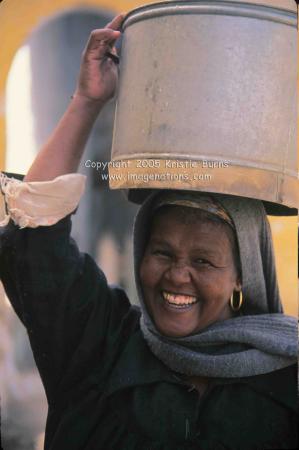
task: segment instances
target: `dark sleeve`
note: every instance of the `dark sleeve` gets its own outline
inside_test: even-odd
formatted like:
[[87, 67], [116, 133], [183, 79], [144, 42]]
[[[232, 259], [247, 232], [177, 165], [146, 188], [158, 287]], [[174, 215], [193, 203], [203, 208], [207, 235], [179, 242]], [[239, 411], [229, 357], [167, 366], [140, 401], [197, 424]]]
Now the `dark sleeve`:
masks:
[[7, 294], [17, 314], [27, 330], [35, 359], [46, 390], [49, 403], [71, 383], [74, 384], [84, 378], [92, 366], [103, 363], [107, 336], [117, 335], [122, 322], [131, 309], [125, 294], [119, 289], [112, 289], [108, 286], [104, 275], [89, 255], [80, 253], [76, 244], [70, 236], [71, 228], [71, 218], [67, 217], [53, 226], [21, 229], [11, 223], [0, 232], [0, 276]]

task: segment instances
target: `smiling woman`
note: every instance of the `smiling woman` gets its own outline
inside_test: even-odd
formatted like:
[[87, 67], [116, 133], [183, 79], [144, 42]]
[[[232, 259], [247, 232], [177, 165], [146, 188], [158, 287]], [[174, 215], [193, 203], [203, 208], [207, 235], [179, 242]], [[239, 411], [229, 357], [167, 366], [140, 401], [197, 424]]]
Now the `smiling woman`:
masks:
[[[160, 332], [168, 336], [183, 336], [194, 334], [214, 322], [232, 317], [233, 312], [229, 305], [229, 300], [235, 291], [240, 291], [241, 287], [240, 278], [236, 264], [237, 245], [231, 226], [221, 218], [199, 208], [205, 203], [200, 201], [201, 197], [197, 196], [198, 202], [193, 201], [193, 207], [181, 206], [175, 206], [174, 195], [170, 204], [165, 200], [164, 206], [160, 206], [155, 213], [151, 226], [150, 236], [140, 268], [140, 278], [145, 302], [152, 318]], [[211, 209], [215, 210], [215, 201], [210, 200]]]
[[141, 207], [135, 222], [135, 274], [142, 310], [141, 328], [152, 352], [170, 368], [189, 377], [250, 377], [281, 369], [292, 364], [283, 343], [292, 346], [295, 353], [295, 320], [283, 315], [277, 284], [271, 233], [263, 205], [260, 201], [214, 194], [210, 195], [185, 191], [163, 191], [152, 195]]
[[60, 123], [37, 157], [23, 182], [0, 177], [6, 200], [8, 223], [1, 233], [0, 275], [11, 303], [27, 330], [49, 403], [45, 448], [50, 450], [248, 450], [297, 448], [297, 354], [296, 319], [283, 314], [277, 283], [270, 229], [262, 202], [245, 198], [176, 191], [156, 191], [151, 193], [139, 209], [134, 226], [134, 252], [135, 278], [141, 307], [132, 306], [121, 288], [108, 285], [105, 276], [89, 255], [81, 253], [71, 237], [71, 212], [75, 210], [84, 186], [84, 176], [70, 173], [76, 170], [93, 123], [104, 104], [115, 92], [118, 74], [115, 64], [108, 55], [118, 37], [123, 16], [118, 16], [106, 28], [92, 32], [84, 54], [76, 93]]

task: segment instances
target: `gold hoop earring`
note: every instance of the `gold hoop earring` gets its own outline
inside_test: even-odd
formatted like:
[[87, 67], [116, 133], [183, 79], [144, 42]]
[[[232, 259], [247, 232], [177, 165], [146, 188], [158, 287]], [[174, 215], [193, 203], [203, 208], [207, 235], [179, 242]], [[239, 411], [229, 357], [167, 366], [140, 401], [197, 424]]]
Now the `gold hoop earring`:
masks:
[[[231, 296], [230, 299], [230, 305], [231, 309], [235, 312], [239, 311], [241, 309], [243, 302], [243, 298], [242, 291], [234, 291]], [[238, 294], [238, 305], [235, 305], [235, 294]]]

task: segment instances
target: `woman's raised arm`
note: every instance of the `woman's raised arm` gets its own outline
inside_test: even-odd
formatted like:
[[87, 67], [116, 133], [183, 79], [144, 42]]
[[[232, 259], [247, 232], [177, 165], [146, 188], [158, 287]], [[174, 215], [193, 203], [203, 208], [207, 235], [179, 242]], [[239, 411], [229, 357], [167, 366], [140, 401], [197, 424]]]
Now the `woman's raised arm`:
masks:
[[124, 18], [124, 14], [119, 14], [103, 29], [93, 30], [82, 56], [81, 67], [76, 89], [70, 104], [55, 130], [37, 156], [25, 177], [25, 181], [48, 181], [65, 174], [76, 172], [83, 154], [85, 145], [93, 125], [99, 113], [106, 102], [114, 96], [118, 80], [118, 69], [116, 64], [106, 53], [116, 53], [114, 45], [120, 34], [119, 29]]
[[[0, 229], [0, 278], [13, 307], [27, 329], [36, 362], [45, 387], [49, 402], [54, 402], [71, 389], [75, 389], [80, 380], [87, 379], [91, 365], [99, 366], [109, 357], [109, 350], [106, 344], [106, 336], [121, 325], [123, 316], [130, 310], [130, 304], [125, 295], [118, 289], [110, 288], [103, 274], [91, 257], [80, 252], [76, 244], [70, 236], [71, 230], [70, 214], [77, 205], [69, 210], [69, 200], [74, 201], [73, 185], [68, 177], [68, 189], [57, 189], [57, 183], [34, 183], [22, 189], [26, 183], [17, 184], [16, 180], [8, 180], [14, 184], [5, 186], [9, 216], [10, 220], [7, 226]], [[115, 52], [114, 43], [120, 35], [119, 28], [124, 16], [119, 14], [105, 29], [93, 31], [84, 51], [77, 87], [70, 105], [48, 142], [41, 150], [27, 174], [26, 182], [48, 181], [65, 174], [76, 171], [92, 126], [103, 105], [114, 95], [118, 77], [117, 66], [106, 52]], [[51, 184], [51, 192], [45, 185]], [[133, 327], [136, 321], [134, 316], [132, 320]], [[45, 215], [44, 206], [48, 208]], [[14, 202], [9, 206], [9, 200]]]

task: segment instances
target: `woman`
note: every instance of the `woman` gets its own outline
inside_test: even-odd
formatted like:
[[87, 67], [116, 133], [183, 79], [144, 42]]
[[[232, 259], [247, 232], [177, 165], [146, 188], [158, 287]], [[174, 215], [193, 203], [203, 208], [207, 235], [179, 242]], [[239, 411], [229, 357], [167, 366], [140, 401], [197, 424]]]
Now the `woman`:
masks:
[[102, 106], [114, 93], [117, 82], [115, 59], [110, 57], [123, 16], [119, 15], [104, 29], [93, 32], [84, 53], [77, 90], [69, 107], [53, 135], [37, 157], [23, 183], [2, 179], [10, 218], [23, 229], [10, 222], [1, 236], [1, 278], [14, 308], [27, 329], [35, 357], [45, 388], [49, 405], [45, 448], [53, 450], [130, 450], [237, 449], [296, 448], [296, 320], [282, 314], [276, 279], [269, 226], [261, 202], [219, 195], [205, 195], [178, 191], [153, 193], [141, 207], [136, 219], [134, 231], [135, 277], [142, 310], [132, 307], [122, 289], [109, 287], [103, 274], [89, 256], [81, 254], [70, 236], [70, 214], [76, 207], [83, 188], [83, 177], [71, 173], [76, 171], [91, 127]]

